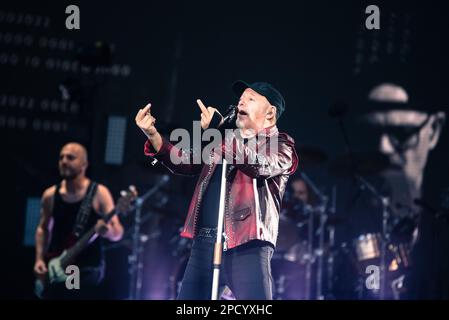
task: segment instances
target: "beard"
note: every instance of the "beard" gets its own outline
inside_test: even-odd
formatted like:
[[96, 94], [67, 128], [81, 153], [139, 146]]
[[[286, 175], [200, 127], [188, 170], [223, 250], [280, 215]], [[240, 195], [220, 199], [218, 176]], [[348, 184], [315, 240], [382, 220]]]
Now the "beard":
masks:
[[65, 169], [60, 169], [60, 174], [61, 178], [68, 180], [73, 180], [80, 175], [80, 170], [79, 172], [75, 170], [71, 169], [63, 168]]

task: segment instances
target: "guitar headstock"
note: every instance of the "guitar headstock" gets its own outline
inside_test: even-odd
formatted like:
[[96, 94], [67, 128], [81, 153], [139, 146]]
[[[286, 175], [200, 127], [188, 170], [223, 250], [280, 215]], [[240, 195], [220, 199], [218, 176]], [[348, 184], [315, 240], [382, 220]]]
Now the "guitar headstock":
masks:
[[138, 195], [136, 188], [132, 185], [130, 185], [127, 190], [122, 190], [120, 193], [120, 197], [117, 202], [115, 209], [117, 210], [117, 214], [123, 215], [130, 211], [132, 208], [132, 204], [137, 197]]

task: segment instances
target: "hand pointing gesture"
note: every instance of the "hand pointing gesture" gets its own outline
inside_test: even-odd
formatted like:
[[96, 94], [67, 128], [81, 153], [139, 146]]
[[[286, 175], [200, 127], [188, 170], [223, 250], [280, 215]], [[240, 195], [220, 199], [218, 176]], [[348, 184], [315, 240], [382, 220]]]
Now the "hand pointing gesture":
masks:
[[201, 110], [201, 126], [203, 130], [207, 129], [209, 126], [211, 122], [215, 112], [219, 115], [221, 119], [219, 124], [220, 126], [223, 122], [223, 117], [217, 109], [210, 106], [206, 108], [206, 107], [200, 99], [197, 99], [197, 103], [199, 107]]

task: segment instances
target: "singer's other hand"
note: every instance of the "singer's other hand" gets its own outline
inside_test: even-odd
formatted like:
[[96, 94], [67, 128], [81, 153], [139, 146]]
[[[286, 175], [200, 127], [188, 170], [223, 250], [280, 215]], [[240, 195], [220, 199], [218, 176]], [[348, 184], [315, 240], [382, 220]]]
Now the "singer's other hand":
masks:
[[223, 117], [217, 109], [210, 106], [206, 108], [206, 107], [200, 99], [197, 99], [197, 103], [198, 105], [201, 110], [201, 126], [203, 130], [207, 129], [209, 126], [215, 112], [221, 117], [221, 122], [220, 120], [219, 126], [222, 125], [223, 121]]

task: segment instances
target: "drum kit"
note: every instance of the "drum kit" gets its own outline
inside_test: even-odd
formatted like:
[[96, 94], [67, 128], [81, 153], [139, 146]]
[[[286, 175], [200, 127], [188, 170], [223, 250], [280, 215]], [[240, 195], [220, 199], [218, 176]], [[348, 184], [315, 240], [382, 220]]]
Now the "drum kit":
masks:
[[[389, 199], [383, 195], [363, 177], [379, 174], [390, 164], [383, 156], [376, 154], [356, 154], [350, 159], [346, 156], [338, 157], [327, 166], [329, 173], [336, 177], [352, 177], [372, 197], [376, 198], [382, 204], [379, 216], [382, 227], [379, 232], [361, 233], [349, 242], [336, 243], [335, 238], [336, 228], [348, 223], [347, 219], [339, 217], [336, 213], [336, 187], [332, 188], [330, 197], [323, 193], [305, 172], [311, 167], [325, 164], [327, 157], [323, 151], [315, 147], [305, 146], [298, 148], [297, 152], [301, 155], [302, 165], [298, 178], [292, 180], [301, 179], [317, 200], [313, 202], [308, 202], [295, 195], [291, 188], [287, 188], [283, 202], [283, 208], [280, 216], [279, 235], [277, 246], [272, 262], [272, 269], [274, 281], [274, 298], [284, 300], [308, 299], [317, 300], [342, 298], [335, 294], [335, 279], [340, 277], [339, 273], [347, 271], [337, 270], [335, 261], [344, 259], [349, 268], [354, 284], [352, 299], [399, 299], [404, 289], [404, 275], [408, 272], [410, 265], [410, 247], [412, 235], [417, 223], [409, 217], [393, 219]], [[379, 271], [377, 281], [373, 287], [368, 288], [366, 283], [368, 275], [367, 271], [369, 266], [373, 266]], [[357, 171], [350, 164], [355, 159]]]

